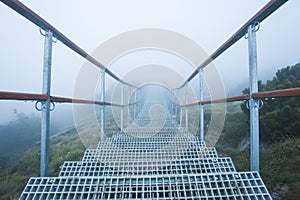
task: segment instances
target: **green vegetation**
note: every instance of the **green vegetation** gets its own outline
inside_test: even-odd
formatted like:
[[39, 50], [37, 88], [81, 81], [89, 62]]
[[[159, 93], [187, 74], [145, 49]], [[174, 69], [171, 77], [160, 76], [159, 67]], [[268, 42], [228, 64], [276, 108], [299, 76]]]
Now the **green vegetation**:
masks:
[[[277, 199], [293, 199], [295, 200], [299, 198], [300, 194], [300, 137], [295, 139], [289, 139], [284, 142], [273, 145], [265, 149], [261, 149], [260, 160], [260, 173], [262, 178], [270, 192], [274, 197], [281, 197]], [[225, 147], [220, 145], [216, 145], [219, 155], [224, 156], [228, 156], [232, 157], [234, 163], [238, 171], [249, 171], [250, 167], [249, 161], [250, 157], [249, 152], [249, 146], [246, 150], [240, 151], [231, 147]]]
[[[260, 112], [260, 138], [261, 150], [260, 159], [261, 175], [267, 187], [275, 199], [299, 199], [300, 195], [300, 122], [300, 97], [293, 97], [291, 98], [264, 99], [264, 105]], [[238, 171], [247, 171], [250, 169], [249, 164], [250, 155], [249, 154], [249, 141], [247, 142], [249, 135], [249, 111], [243, 102], [240, 110], [237, 104], [229, 104], [223, 132], [216, 146], [220, 155], [225, 156], [231, 156]], [[259, 90], [262, 91], [300, 87], [300, 64], [279, 70], [273, 80], [267, 81], [264, 85], [260, 80], [259, 85]], [[250, 89], [245, 89], [242, 93], [248, 93]]]
[[[21, 192], [24, 189], [25, 185], [31, 176], [32, 177], [39, 176], [39, 166], [40, 150], [38, 146], [36, 146], [28, 150], [21, 158], [18, 162], [2, 168], [0, 175], [0, 200], [14, 199], [18, 199]], [[60, 170], [60, 166], [67, 160], [80, 160], [84, 153], [85, 149], [76, 133], [71, 133], [73, 134], [64, 135], [51, 139], [50, 151], [51, 153], [50, 157], [49, 172], [50, 176], [57, 176]]]
[[[7, 125], [0, 125], [0, 139], [1, 137], [0, 144], [0, 169], [7, 164], [17, 161], [23, 154], [27, 150], [35, 145], [40, 139], [40, 127], [41, 121], [39, 115], [33, 114], [27, 115], [23, 113], [20, 113], [16, 110], [14, 110], [15, 120], [10, 121]], [[58, 131], [58, 127], [52, 124], [51, 129], [51, 135]]]
[[[30, 115], [28, 116], [22, 113], [18, 115], [15, 121], [10, 122], [7, 126], [1, 126], [2, 130], [10, 131], [10, 128], [17, 133], [17, 129], [23, 135], [27, 137], [27, 138], [21, 148], [25, 151], [12, 154], [11, 152], [16, 148], [14, 141], [18, 141], [18, 134], [7, 136], [10, 140], [4, 140], [8, 143], [2, 153], [0, 150], [0, 200], [14, 199], [18, 199], [21, 193], [30, 177], [39, 176], [40, 156], [40, 148], [37, 142], [39, 137], [36, 133], [40, 131], [40, 120], [38, 116], [34, 115]], [[58, 176], [61, 167], [65, 161], [76, 161], [81, 160], [86, 148], [82, 142], [82, 137], [89, 141], [92, 141], [89, 137], [94, 137], [93, 132], [94, 131], [100, 132], [95, 127], [87, 132], [85, 136], [84, 133], [77, 134], [76, 129], [71, 128], [62, 134], [51, 138], [50, 143], [50, 153], [49, 176]], [[110, 136], [118, 130], [119, 130], [115, 123], [114, 123], [110, 109], [106, 109], [107, 122], [106, 125], [106, 136]], [[92, 145], [99, 142], [100, 137], [93, 140]], [[3, 132], [1, 136], [3, 139], [8, 135]]]
[[[262, 109], [260, 111], [260, 122], [261, 138], [264, 143], [270, 144], [284, 141], [289, 138], [300, 137], [300, 97], [290, 97], [288, 98], [267, 98], [263, 100], [264, 104]], [[267, 91], [281, 89], [293, 88], [300, 87], [300, 64], [294, 65], [296, 66], [287, 67], [277, 71], [276, 76], [272, 80], [268, 81], [264, 84], [260, 81], [259, 84], [259, 91]], [[244, 102], [241, 106], [244, 112], [247, 113], [249, 112]], [[244, 94], [249, 93], [249, 89], [248, 88], [243, 91]]]
[[[248, 119], [246, 114], [240, 109], [240, 105], [236, 103], [229, 103], [227, 106], [227, 110], [224, 127], [223, 128], [222, 133], [219, 139], [217, 144], [223, 146], [229, 146], [235, 149], [239, 149], [241, 142], [242, 141], [247, 139], [249, 133], [248, 129]], [[245, 143], [247, 144], [247, 140]]]
[[[1, 125], [0, 128], [0, 138], [1, 136], [0, 145], [0, 153], [5, 153], [10, 152], [10, 155], [4, 154], [7, 156], [12, 157], [21, 153], [25, 150], [32, 146], [38, 141], [40, 140], [40, 119], [37, 115], [33, 115], [33, 114], [28, 116], [23, 113], [18, 113], [16, 110], [14, 111], [16, 119], [10, 122], [6, 125]], [[12, 148], [12, 144], [13, 146], [15, 148]]]

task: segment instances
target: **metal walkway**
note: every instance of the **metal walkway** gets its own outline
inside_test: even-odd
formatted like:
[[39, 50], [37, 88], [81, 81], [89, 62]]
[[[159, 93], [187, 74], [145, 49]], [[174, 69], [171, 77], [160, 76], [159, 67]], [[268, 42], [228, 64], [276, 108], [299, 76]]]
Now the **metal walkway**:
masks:
[[[118, 132], [104, 142], [100, 142], [96, 149], [87, 149], [81, 161], [65, 162], [58, 177], [38, 177], [29, 179], [20, 199], [271, 199], [269, 194], [258, 172], [237, 172], [230, 157], [219, 157], [215, 148], [207, 146], [191, 133], [180, 127], [165, 103], [159, 104], [165, 113], [165, 119], [159, 110], [149, 115], [151, 107], [159, 102], [146, 98], [143, 108], [133, 123], [122, 131]], [[163, 97], [157, 97], [160, 101], [164, 99]], [[163, 126], [159, 126], [161, 122], [163, 118]]]
[[[272, 199], [259, 175], [259, 110], [263, 98], [276, 98], [300, 96], [300, 88], [294, 88], [262, 92], [258, 92], [257, 50], [256, 33], [261, 23], [289, 0], [271, 0], [243, 25], [229, 38], [205, 59], [183, 83], [180, 87], [171, 89], [172, 91], [185, 90], [192, 80], [199, 74], [199, 99], [195, 102], [174, 102], [165, 95], [158, 99], [144, 98], [132, 104], [124, 104], [123, 97], [123, 88], [121, 92], [122, 99], [121, 104], [105, 101], [105, 74], [123, 86], [140, 90], [138, 86], [126, 82], [68, 38], [57, 29], [36, 13], [18, 0], [0, 0], [4, 4], [40, 28], [40, 31], [45, 38], [43, 65], [43, 87], [41, 94], [21, 93], [4, 91], [0, 91], [0, 100], [36, 101], [36, 110], [41, 111], [41, 140], [40, 177], [30, 179], [21, 195], [20, 199]], [[54, 103], [93, 104], [101, 106], [101, 141], [96, 149], [87, 149], [81, 161], [65, 162], [58, 177], [48, 177], [49, 149], [50, 111], [54, 108]], [[237, 172], [231, 159], [227, 157], [218, 157], [215, 147], [206, 147], [204, 140], [204, 105], [245, 100], [248, 101], [250, 112], [250, 172]], [[61, 42], [91, 64], [100, 69], [102, 74], [101, 102], [94, 99], [83, 99], [52, 96], [51, 89], [52, 42], [57, 40]], [[249, 71], [249, 82], [250, 94], [216, 99], [204, 99], [204, 78], [203, 70], [244, 36], [248, 39]], [[111, 137], [104, 140], [105, 127], [105, 105], [122, 109], [120, 130]], [[188, 132], [188, 108], [192, 106], [199, 106], [200, 117], [199, 138], [195, 137], [193, 133]], [[123, 108], [129, 109], [134, 104], [133, 121], [123, 128]], [[185, 129], [182, 125], [183, 110], [186, 110]], [[155, 104], [159, 104], [154, 113], [149, 113]]]

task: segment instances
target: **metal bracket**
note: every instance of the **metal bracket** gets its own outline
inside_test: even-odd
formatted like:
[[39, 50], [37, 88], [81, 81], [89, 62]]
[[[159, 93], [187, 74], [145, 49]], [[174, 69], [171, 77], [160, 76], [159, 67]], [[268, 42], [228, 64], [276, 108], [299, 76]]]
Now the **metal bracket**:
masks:
[[53, 34], [52, 41], [53, 43], [57, 43], [58, 39], [57, 39], [56, 35]]
[[260, 110], [263, 106], [263, 104], [264, 104], [262, 99], [257, 100], [259, 101], [254, 101], [259, 105], [257, 105]]
[[53, 111], [55, 108], [55, 103], [53, 102], [51, 102], [52, 108], [50, 105], [50, 111]]
[[[35, 109], [38, 111], [42, 111], [43, 109], [43, 102], [41, 101], [36, 101], [35, 105]], [[40, 106], [38, 105], [40, 102]]]
[[[254, 100], [254, 107], [258, 107], [260, 110], [263, 106], [263, 104], [264, 104], [262, 99], [257, 99], [259, 100]], [[246, 103], [246, 108], [249, 109], [250, 109], [250, 101], [249, 99]]]
[[253, 31], [257, 32], [260, 28], [260, 22], [256, 21], [258, 22], [253, 23], [255, 24], [255, 30]]
[[[38, 111], [42, 111], [44, 108], [43, 104], [44, 106], [44, 101], [36, 101], [35, 105], [35, 109]], [[55, 103], [53, 102], [51, 102], [52, 108], [51, 106], [49, 110], [52, 111], [55, 109]], [[40, 102], [40, 106], [39, 104]]]
[[44, 29], [40, 27], [39, 30], [39, 31], [42, 36], [45, 36], [46, 34]]
[[[42, 36], [46, 36], [46, 31], [42, 28], [40, 26], [39, 31]], [[53, 34], [52, 38], [52, 42], [55, 43], [57, 43], [58, 40], [56, 36]]]
[[[260, 28], [260, 22], [256, 21], [254, 24], [255, 26], [255, 30], [253, 31], [257, 32]], [[248, 39], [248, 32], [246, 32], [244, 36], [245, 39]], [[250, 24], [250, 26], [251, 26], [251, 25]]]

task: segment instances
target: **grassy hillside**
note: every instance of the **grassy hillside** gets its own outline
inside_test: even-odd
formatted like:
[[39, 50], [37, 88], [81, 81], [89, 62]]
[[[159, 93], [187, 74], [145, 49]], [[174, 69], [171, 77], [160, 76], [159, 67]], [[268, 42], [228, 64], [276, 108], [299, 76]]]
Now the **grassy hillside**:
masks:
[[[298, 200], [300, 196], [300, 137], [295, 137], [281, 142], [270, 144], [261, 141], [260, 160], [260, 171], [262, 178], [274, 199], [294, 200]], [[247, 116], [240, 109], [238, 104], [229, 105], [223, 132], [216, 146], [217, 149], [220, 156], [231, 156], [238, 171], [249, 171], [250, 167], [249, 162], [250, 158], [249, 147], [248, 143], [243, 142], [250, 137], [249, 136], [247, 120]], [[263, 132], [259, 133], [263, 135]], [[241, 149], [244, 144], [244, 147]]]
[[[295, 139], [291, 139], [286, 141], [269, 147], [265, 149], [261, 149], [260, 160], [260, 173], [262, 178], [274, 199], [294, 200], [298, 200], [300, 196], [300, 137]], [[234, 148], [230, 147], [226, 147], [218, 145], [217, 147], [218, 151], [221, 156], [228, 156], [232, 157], [234, 163], [238, 171], [248, 171], [250, 167], [249, 166], [249, 148], [241, 152]]]
[[[39, 165], [40, 151], [38, 146], [36, 146], [27, 151], [17, 163], [5, 168], [1, 170], [0, 175], [0, 200], [14, 199], [18, 199], [21, 192], [24, 188], [30, 176], [39, 176]], [[72, 133], [74, 134], [65, 135], [52, 139], [51, 142], [50, 152], [51, 152], [50, 158], [50, 162], [49, 171], [50, 176], [57, 176], [64, 161], [70, 160], [80, 160], [84, 153], [85, 149], [76, 133]]]
[[[31, 141], [31, 148], [27, 146], [27, 150], [22, 153], [19, 153], [15, 156], [11, 154], [11, 151], [14, 147], [13, 142], [14, 144], [15, 136], [9, 142], [10, 146], [7, 146], [6, 151], [0, 152], [0, 200], [14, 199], [18, 199], [21, 193], [30, 177], [39, 176], [40, 160], [40, 146], [32, 141], [35, 141], [33, 137], [29, 138]], [[50, 141], [50, 152], [49, 175], [52, 176], [59, 176], [60, 168], [65, 161], [76, 161], [81, 160], [87, 147], [82, 144], [82, 136], [85, 140], [92, 141], [91, 144], [85, 144], [89, 146], [99, 143], [100, 137], [94, 138], [94, 133], [100, 131], [94, 127], [87, 132], [78, 134], [76, 128], [71, 128], [63, 133], [55, 137], [52, 137]], [[108, 108], [106, 113], [107, 119], [105, 129], [107, 138], [118, 130], [118, 128], [114, 122], [112, 116], [111, 112]], [[14, 129], [20, 129], [19, 124], [24, 128], [24, 121], [18, 118], [17, 123], [13, 122], [16, 126]], [[34, 120], [29, 116], [23, 116], [26, 120], [25, 122]], [[37, 129], [33, 129], [35, 133], [40, 129], [37, 125]], [[5, 138], [5, 135], [1, 136]], [[25, 134], [30, 134], [31, 132]]]

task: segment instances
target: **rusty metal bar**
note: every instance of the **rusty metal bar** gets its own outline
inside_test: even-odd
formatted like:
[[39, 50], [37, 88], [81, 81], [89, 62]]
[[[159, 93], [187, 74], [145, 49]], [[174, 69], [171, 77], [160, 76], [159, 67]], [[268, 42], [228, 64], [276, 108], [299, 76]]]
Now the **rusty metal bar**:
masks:
[[30, 101], [34, 101], [38, 100], [39, 101], [43, 101], [47, 100], [48, 96], [47, 94], [36, 94], [24, 93], [12, 92], [0, 91], [0, 100], [17, 100]]
[[45, 30], [50, 30], [57, 39], [63, 43], [68, 47], [81, 56], [101, 69], [105, 70], [107, 74], [108, 74], [113, 78], [118, 81], [124, 84], [132, 87], [136, 87], [122, 80], [116, 75], [107, 68], [96, 59], [95, 58], [91, 56], [77, 45], [64, 35], [58, 30], [45, 20], [29, 8], [19, 1], [17, 0], [0, 0], [1, 1], [6, 5], [27, 19], [39, 27]]
[[[0, 100], [13, 100], [32, 101], [46, 101], [48, 97], [48, 95], [46, 94], [38, 94], [24, 93], [12, 92], [0, 91]], [[62, 103], [72, 103], [87, 104], [106, 105], [108, 106], [125, 107], [130, 105], [123, 105], [106, 102], [89, 100], [77, 99], [68, 98], [62, 97], [50, 96], [51, 102]]]
[[[253, 93], [252, 96], [254, 99], [265, 98], [273, 98], [292, 97], [300, 97], [300, 88], [298, 87], [299, 88], [294, 88], [277, 90], [262, 92]], [[221, 99], [212, 100], [200, 101], [185, 105], [177, 105], [183, 107], [187, 107], [194, 106], [202, 104], [209, 104], [218, 103], [231, 102], [238, 101], [249, 100], [250, 99], [250, 95], [248, 94], [243, 94], [245, 95], [231, 97], [227, 98]]]
[[207, 104], [220, 103], [231, 102], [238, 101], [247, 100], [249, 99], [249, 95], [247, 94], [244, 95], [231, 97], [227, 98], [212, 100], [208, 100], [195, 102], [190, 104], [182, 105], [180, 106], [183, 107], [189, 107], [204, 104], [202, 105]]
[[249, 99], [249, 95], [247, 94], [244, 95], [231, 97], [222, 99], [210, 100], [203, 101], [202, 104], [209, 104], [218, 103], [231, 102], [238, 101], [247, 100]]
[[204, 68], [223, 53], [224, 52], [236, 42], [247, 33], [248, 29], [249, 26], [254, 23], [260, 23], [275, 11], [288, 1], [289, 0], [272, 0], [268, 3], [260, 10], [249, 20], [235, 33], [224, 43], [215, 51], [202, 63], [200, 65], [187, 79], [178, 89], [183, 87], [195, 77], [199, 72], [199, 70]]
[[[252, 97], [256, 99], [259, 98], [274, 98], [289, 97], [300, 96], [300, 88], [289, 88], [291, 89], [286, 89], [269, 91], [263, 92], [253, 93]], [[39, 94], [17, 93], [13, 92], [1, 92], [0, 90], [0, 99], [9, 100], [33, 100], [31, 101], [38, 100], [45, 100], [47, 99], [47, 95]], [[88, 100], [76, 99], [75, 99], [60, 97], [51, 96], [51, 101], [53, 102], [64, 103], [73, 103], [92, 104], [112, 106], [120, 107], [124, 107], [136, 104], [140, 102], [141, 101], [138, 101], [131, 103], [127, 105], [123, 105], [105, 102]], [[249, 100], [249, 94], [245, 94], [238, 96], [230, 97], [222, 99], [210, 100], [200, 101], [185, 105], [180, 105], [175, 102], [171, 102], [179, 106], [184, 107], [188, 107], [203, 104], [209, 104], [218, 103], [231, 102], [238, 101]]]
[[[12, 92], [0, 91], [0, 100], [11, 100], [34, 101], [43, 101], [47, 100], [48, 95], [46, 94], [38, 94], [24, 93]], [[254, 98], [274, 98], [289, 97], [300, 96], [300, 88], [292, 88], [288, 89], [277, 90], [262, 92], [255, 93], [251, 96]], [[105, 105], [109, 106], [124, 107], [132, 105], [140, 102], [140, 100], [136, 102], [131, 103], [127, 105], [123, 105], [106, 102], [96, 101], [90, 100], [76, 99], [61, 97], [51, 96], [51, 102], [64, 103], [69, 103], [90, 104]], [[183, 107], [188, 107], [203, 104], [221, 103], [238, 101], [249, 100], [249, 93], [244, 95], [231, 97], [223, 99], [210, 100], [200, 101], [185, 105], [180, 105], [175, 102], [171, 102], [178, 106]]]
[[63, 103], [70, 103], [87, 104], [92, 104], [101, 105], [114, 106], [119, 107], [126, 106], [128, 105], [122, 105], [116, 104], [105, 102], [99, 101], [87, 100], [79, 99], [75, 99], [60, 97], [51, 96], [51, 100], [52, 102]]
[[298, 87], [299, 88], [284, 89], [280, 90], [276, 90], [263, 92], [253, 93], [252, 96], [254, 98], [272, 98], [289, 97], [300, 96], [300, 88]]

